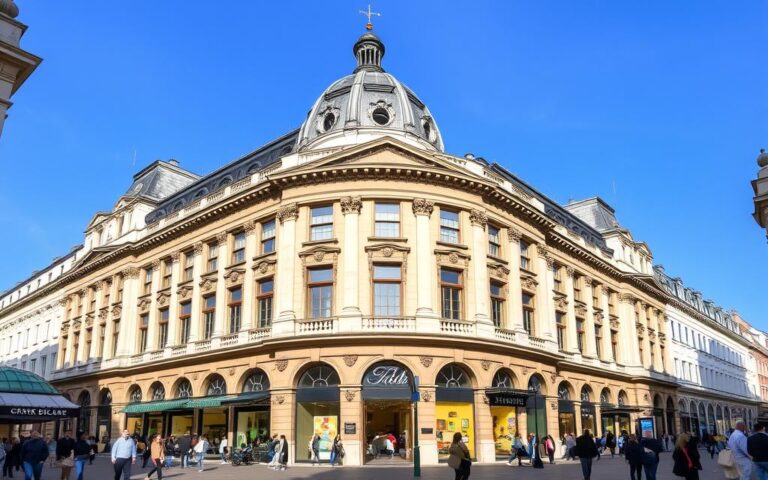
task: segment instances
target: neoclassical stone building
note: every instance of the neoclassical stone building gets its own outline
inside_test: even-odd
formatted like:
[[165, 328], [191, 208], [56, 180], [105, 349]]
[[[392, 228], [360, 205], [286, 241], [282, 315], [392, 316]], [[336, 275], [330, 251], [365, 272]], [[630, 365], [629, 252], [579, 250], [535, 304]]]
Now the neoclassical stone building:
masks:
[[[353, 45], [357, 68], [322, 92], [300, 128], [201, 178], [184, 170], [175, 162], [156, 162], [140, 172], [112, 210], [94, 215], [74, 266], [54, 283], [63, 298], [55, 385], [84, 407], [76, 426], [107, 439], [124, 427], [140, 433], [205, 433], [215, 443], [225, 435], [234, 446], [276, 433], [289, 437], [291, 462], [305, 460], [307, 442], [314, 431], [322, 434], [321, 458], [328, 459], [330, 437], [342, 433], [349, 465], [368, 463], [368, 443], [379, 431], [401, 436], [405, 461], [410, 461], [416, 435], [424, 464], [443, 460], [453, 433], [462, 432], [474, 457], [484, 463], [507, 457], [510, 433], [547, 432], [556, 437], [588, 427], [599, 434], [651, 427], [657, 434], [680, 431], [677, 390], [669, 350], [668, 294], [654, 278], [650, 248], [619, 226], [610, 207], [597, 198], [561, 207], [501, 167], [470, 155], [458, 157], [446, 153], [437, 123], [421, 99], [381, 67], [384, 45], [369, 31]], [[414, 418], [413, 392], [418, 392], [418, 418]]]

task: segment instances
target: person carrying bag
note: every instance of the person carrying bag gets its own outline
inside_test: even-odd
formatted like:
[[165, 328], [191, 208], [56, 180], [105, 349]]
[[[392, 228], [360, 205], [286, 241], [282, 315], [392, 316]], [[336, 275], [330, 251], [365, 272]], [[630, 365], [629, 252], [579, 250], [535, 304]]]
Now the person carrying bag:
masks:
[[699, 480], [699, 472], [702, 468], [700, 461], [700, 456], [694, 443], [690, 441], [690, 437], [686, 434], [681, 434], [678, 439], [672, 457], [674, 461], [673, 470], [674, 475], [685, 478], [687, 480]]
[[462, 440], [462, 435], [460, 432], [456, 432], [453, 437], [453, 440], [449, 450], [450, 455], [448, 461], [448, 465], [455, 470], [455, 480], [468, 480], [470, 475], [471, 461], [469, 451], [467, 447]]

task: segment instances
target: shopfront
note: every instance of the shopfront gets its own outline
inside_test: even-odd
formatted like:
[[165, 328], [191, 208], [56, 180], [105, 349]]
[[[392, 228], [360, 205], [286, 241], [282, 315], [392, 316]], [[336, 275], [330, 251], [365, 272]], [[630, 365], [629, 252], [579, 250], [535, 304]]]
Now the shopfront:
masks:
[[491, 412], [495, 447], [495, 459], [507, 461], [515, 436], [519, 431], [518, 420], [517, 416], [519, 411], [525, 408], [530, 392], [512, 389], [511, 375], [502, 369], [494, 376], [493, 387], [485, 392]]
[[438, 460], [447, 461], [449, 454], [449, 450], [454, 434], [460, 432], [464, 442], [467, 446], [471, 456], [475, 458], [474, 404], [474, 392], [469, 374], [463, 367], [457, 364], [448, 364], [439, 371], [435, 382], [437, 386], [436, 392], [435, 413], [436, 421], [435, 430], [438, 452]]
[[376, 452], [384, 451], [387, 445], [385, 435], [397, 439], [393, 444], [394, 449], [391, 455], [393, 459], [411, 460], [412, 444], [412, 412], [411, 393], [413, 389], [413, 377], [410, 371], [404, 366], [396, 362], [388, 361], [375, 364], [366, 371], [362, 380], [362, 396], [364, 403], [364, 414], [365, 418], [364, 435], [367, 447], [364, 463], [373, 460]]
[[564, 439], [567, 434], [574, 435], [576, 432], [576, 415], [574, 402], [571, 398], [571, 387], [566, 382], [562, 382], [558, 387], [558, 411], [559, 439]]
[[529, 380], [527, 390], [532, 394], [527, 400], [526, 406], [527, 422], [527, 431], [536, 434], [539, 441], [547, 435], [546, 400], [546, 392], [543, 386], [545, 381], [538, 374], [534, 374]]
[[112, 396], [110, 390], [103, 390], [100, 394], [99, 405], [97, 409], [96, 434], [95, 435], [97, 439], [99, 452], [108, 452], [112, 436]]
[[233, 446], [242, 448], [246, 445], [252, 445], [255, 441], [264, 442], [270, 437], [270, 382], [265, 372], [260, 369], [254, 369], [247, 376], [243, 383], [241, 394], [234, 398], [224, 401], [223, 405], [232, 405], [234, 418], [233, 433]]
[[578, 436], [583, 433], [584, 429], [589, 429], [593, 435], [598, 435], [596, 420], [596, 413], [595, 406], [593, 402], [592, 392], [591, 387], [584, 385], [580, 393], [580, 398], [581, 402], [580, 409], [580, 418], [581, 424], [579, 430], [574, 433]]
[[295, 458], [297, 462], [309, 462], [307, 444], [317, 433], [320, 437], [319, 457], [321, 461], [329, 461], [332, 442], [338, 432], [340, 413], [340, 380], [336, 371], [330, 366], [326, 364], [318, 364], [305, 371], [299, 381], [296, 394], [296, 413]]

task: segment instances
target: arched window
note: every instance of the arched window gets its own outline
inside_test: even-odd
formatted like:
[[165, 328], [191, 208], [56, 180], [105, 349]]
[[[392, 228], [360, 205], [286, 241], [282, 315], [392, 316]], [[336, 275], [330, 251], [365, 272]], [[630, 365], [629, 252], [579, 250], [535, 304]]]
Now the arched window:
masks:
[[298, 387], [303, 388], [326, 387], [340, 385], [340, 379], [336, 371], [331, 367], [327, 365], [316, 365], [304, 372], [300, 379]]
[[471, 380], [465, 369], [458, 365], [454, 364], [449, 364], [442, 368], [438, 373], [436, 383], [438, 387], [449, 388], [472, 388]]
[[660, 394], [659, 396], [658, 394], [654, 396], [654, 407], [657, 408], [663, 408], [663, 404]]
[[610, 392], [608, 388], [605, 388], [601, 391], [600, 396], [600, 403], [603, 404], [610, 404]]
[[559, 386], [558, 387], [558, 399], [561, 400], [571, 400], [570, 395], [570, 387], [568, 383], [566, 382], [561, 382]]
[[541, 379], [538, 375], [534, 375], [530, 377], [528, 384], [528, 391], [535, 393], [542, 393], [542, 383]]
[[151, 401], [160, 401], [165, 399], [165, 389], [162, 383], [158, 382], [154, 382], [150, 388], [151, 396]]
[[78, 404], [81, 408], [80, 409], [80, 414], [79, 418], [78, 429], [82, 431], [90, 431], [91, 407], [91, 397], [89, 392], [85, 391], [80, 394], [78, 400]]
[[137, 403], [142, 401], [142, 394], [141, 389], [139, 386], [135, 385], [129, 390], [129, 403]]
[[255, 369], [248, 375], [243, 384], [242, 390], [244, 393], [253, 392], [268, 391], [270, 388], [270, 382], [265, 372], [259, 369]]
[[206, 395], [208, 396], [225, 395], [227, 392], [226, 383], [224, 379], [219, 375], [213, 375], [209, 378], [206, 391]]
[[581, 401], [584, 402], [592, 402], [592, 391], [590, 387], [586, 385], [584, 385], [581, 390], [580, 397]]
[[192, 387], [191, 382], [184, 378], [178, 382], [176, 389], [176, 398], [189, 398], [193, 396]]
[[492, 383], [492, 388], [506, 389], [510, 389], [514, 388], [514, 384], [512, 376], [507, 370], [501, 369], [494, 376]]
[[623, 390], [619, 392], [618, 399], [618, 405], [621, 406], [626, 406], [628, 403], [628, 398], [626, 393]]
[[108, 406], [112, 404], [112, 395], [110, 390], [106, 389], [102, 391], [100, 399], [100, 405], [104, 406]]

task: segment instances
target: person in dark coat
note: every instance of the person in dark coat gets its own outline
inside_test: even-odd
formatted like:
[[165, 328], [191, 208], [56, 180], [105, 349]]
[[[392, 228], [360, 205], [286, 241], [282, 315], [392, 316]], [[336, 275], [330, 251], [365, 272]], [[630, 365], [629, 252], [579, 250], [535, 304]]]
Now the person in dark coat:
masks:
[[47, 446], [40, 436], [38, 431], [31, 431], [31, 438], [27, 439], [22, 445], [20, 451], [20, 455], [26, 479], [34, 477], [34, 480], [40, 480], [42, 475], [43, 466], [45, 461], [48, 457], [48, 453]]
[[186, 431], [178, 440], [179, 453], [180, 459], [180, 466], [182, 469], [188, 467], [189, 457], [189, 453], [192, 445], [192, 439], [189, 431]]
[[611, 458], [614, 458], [616, 445], [616, 438], [613, 432], [609, 431], [606, 435], [606, 447], [610, 450], [611, 456]]
[[682, 434], [678, 439], [675, 449], [672, 456], [674, 462], [673, 469], [673, 474], [685, 478], [685, 480], [699, 480], [699, 470], [702, 470], [698, 449], [695, 441], [691, 441], [687, 434]]
[[646, 431], [643, 438], [640, 443], [644, 450], [643, 462], [643, 466], [647, 480], [656, 480], [656, 474], [659, 462], [659, 453], [664, 450], [660, 441], [653, 437], [652, 432]]
[[584, 434], [576, 439], [575, 453], [580, 459], [584, 480], [590, 480], [592, 468], [592, 462], [594, 457], [598, 456], [598, 451], [589, 429], [585, 429]]
[[13, 470], [19, 467], [20, 461], [20, 443], [18, 438], [12, 438], [9, 442], [10, 447], [6, 447], [6, 458], [3, 467], [3, 477], [13, 478]]
[[627, 444], [625, 446], [625, 457], [630, 466], [630, 479], [642, 480], [643, 460], [644, 450], [638, 441], [635, 433], [628, 436]]
[[[56, 453], [57, 459], [60, 461], [71, 456], [76, 442], [71, 435], [72, 431], [64, 431], [64, 438], [59, 438], [57, 442]], [[71, 466], [61, 465], [61, 480], [68, 480], [73, 467]]]

